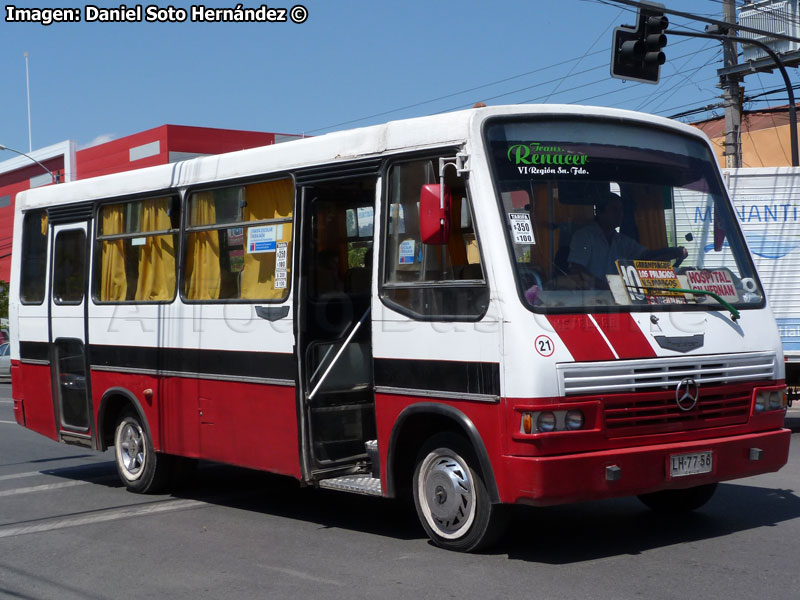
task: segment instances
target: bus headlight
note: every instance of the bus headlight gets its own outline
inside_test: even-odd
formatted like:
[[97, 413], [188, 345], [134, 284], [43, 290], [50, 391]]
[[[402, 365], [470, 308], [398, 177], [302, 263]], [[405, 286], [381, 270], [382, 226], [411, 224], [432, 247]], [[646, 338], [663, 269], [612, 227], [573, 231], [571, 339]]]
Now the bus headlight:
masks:
[[553, 412], [543, 412], [539, 414], [537, 421], [537, 428], [539, 432], [551, 432], [555, 430], [556, 426], [556, 420], [555, 416]]
[[582, 411], [578, 410], [571, 410], [566, 413], [565, 422], [566, 428], [569, 430], [578, 430], [582, 428], [584, 424], [585, 420], [584, 416]]
[[773, 411], [784, 410], [787, 406], [787, 398], [786, 391], [784, 388], [783, 390], [759, 391], [756, 395], [754, 406], [754, 413], [761, 413], [767, 411]]
[[785, 399], [785, 393], [778, 391], [772, 391], [769, 396], [769, 410], [780, 410], [786, 406]]
[[520, 418], [519, 429], [522, 434], [531, 435], [559, 432], [569, 432], [583, 430], [586, 426], [586, 417], [583, 409], [527, 411], [521, 412]]

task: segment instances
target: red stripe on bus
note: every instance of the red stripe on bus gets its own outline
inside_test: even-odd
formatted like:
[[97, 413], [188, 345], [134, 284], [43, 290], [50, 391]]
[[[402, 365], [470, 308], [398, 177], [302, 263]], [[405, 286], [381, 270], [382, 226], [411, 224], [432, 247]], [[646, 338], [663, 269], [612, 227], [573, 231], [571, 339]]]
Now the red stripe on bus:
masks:
[[603, 338], [598, 329], [587, 315], [548, 315], [547, 318], [557, 334], [572, 355], [575, 361], [590, 361], [611, 360], [615, 358], [608, 344]]
[[656, 353], [639, 326], [629, 313], [615, 313], [611, 314], [593, 314], [592, 316], [616, 352], [620, 359], [647, 358], [655, 357]]

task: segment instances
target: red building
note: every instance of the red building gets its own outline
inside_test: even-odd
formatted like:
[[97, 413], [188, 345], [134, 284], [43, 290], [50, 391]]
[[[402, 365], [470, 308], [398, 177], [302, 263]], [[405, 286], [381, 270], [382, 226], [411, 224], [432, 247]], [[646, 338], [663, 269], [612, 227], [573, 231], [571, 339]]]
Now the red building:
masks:
[[[288, 141], [302, 136], [271, 133], [169, 125], [162, 126], [80, 150], [72, 140], [26, 153], [60, 178], [61, 183], [146, 167], [176, 162], [203, 155], [216, 154]], [[52, 184], [52, 177], [39, 165], [24, 156], [6, 153], [14, 157], [0, 163], [0, 280], [9, 281], [14, 205], [17, 193], [31, 188]]]

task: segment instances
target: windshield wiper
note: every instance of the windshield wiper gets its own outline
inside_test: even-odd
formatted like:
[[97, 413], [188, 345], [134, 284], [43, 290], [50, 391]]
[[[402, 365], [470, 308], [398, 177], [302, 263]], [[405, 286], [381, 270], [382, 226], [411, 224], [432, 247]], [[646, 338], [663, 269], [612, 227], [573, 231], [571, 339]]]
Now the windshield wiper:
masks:
[[741, 317], [740, 312], [732, 305], [717, 294], [711, 291], [698, 289], [668, 288], [672, 291], [688, 294], [699, 295], [706, 295], [711, 297], [730, 312], [731, 320], [735, 322]]
[[[646, 295], [652, 292], [675, 292], [684, 294], [701, 295], [706, 295], [711, 297], [730, 312], [730, 317], [733, 322], [737, 321], [740, 317], [740, 311], [717, 294], [708, 290], [664, 287], [657, 287], [643, 286], [641, 290], [633, 288], [636, 293], [642, 293]], [[630, 286], [626, 286], [630, 290]]]
[[667, 288], [645, 287], [645, 294], [652, 291], [667, 292], [676, 292], [685, 294], [700, 295], [706, 295], [711, 297], [730, 312], [730, 317], [733, 322], [737, 321], [741, 316], [739, 311], [732, 305], [717, 294], [708, 290], [679, 288]]

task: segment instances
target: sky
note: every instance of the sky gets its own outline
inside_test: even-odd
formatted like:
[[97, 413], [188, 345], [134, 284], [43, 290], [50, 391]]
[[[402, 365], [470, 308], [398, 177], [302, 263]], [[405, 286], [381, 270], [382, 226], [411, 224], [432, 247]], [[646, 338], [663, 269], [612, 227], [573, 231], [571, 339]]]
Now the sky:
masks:
[[[191, 7], [234, 8], [237, 2], [226, 0], [199, 0], [195, 3], [171, 2], [172, 7], [187, 9], [186, 22], [146, 22], [147, 7], [169, 7], [169, 2], [143, 3], [142, 21], [125, 23], [87, 22], [87, 5], [118, 8], [120, 4], [78, 0], [55, 3], [16, 1], [14, 7], [40, 9], [57, 7], [79, 9], [81, 22], [42, 24], [9, 22], [7, 0], [0, 18], [0, 144], [27, 152], [29, 142], [25, 52], [28, 56], [32, 149], [72, 139], [81, 148], [166, 124], [187, 125], [311, 135], [471, 107], [478, 100], [488, 104], [559, 103], [611, 106], [669, 116], [721, 102], [716, 70], [722, 66], [719, 42], [670, 36], [658, 85], [625, 82], [609, 76], [613, 27], [635, 23], [635, 9], [607, 0], [462, 0], [458, 2], [442, 0], [299, 0], [306, 9], [306, 21], [296, 24], [288, 18], [294, 3], [277, 0], [268, 7], [287, 9], [287, 22], [190, 22]], [[722, 17], [722, 0], [663, 0], [668, 8], [716, 18]], [[784, 87], [779, 75], [749, 75], [744, 82], [746, 96]], [[786, 104], [785, 91], [745, 104], [746, 109]], [[671, 28], [703, 31], [704, 23], [671, 16]], [[724, 113], [718, 109], [690, 117], [692, 121]], [[243, 8], [259, 8], [262, 1], [242, 0]], [[0, 161], [17, 156], [0, 150]], [[795, 68], [789, 70], [793, 84], [799, 81]]]

